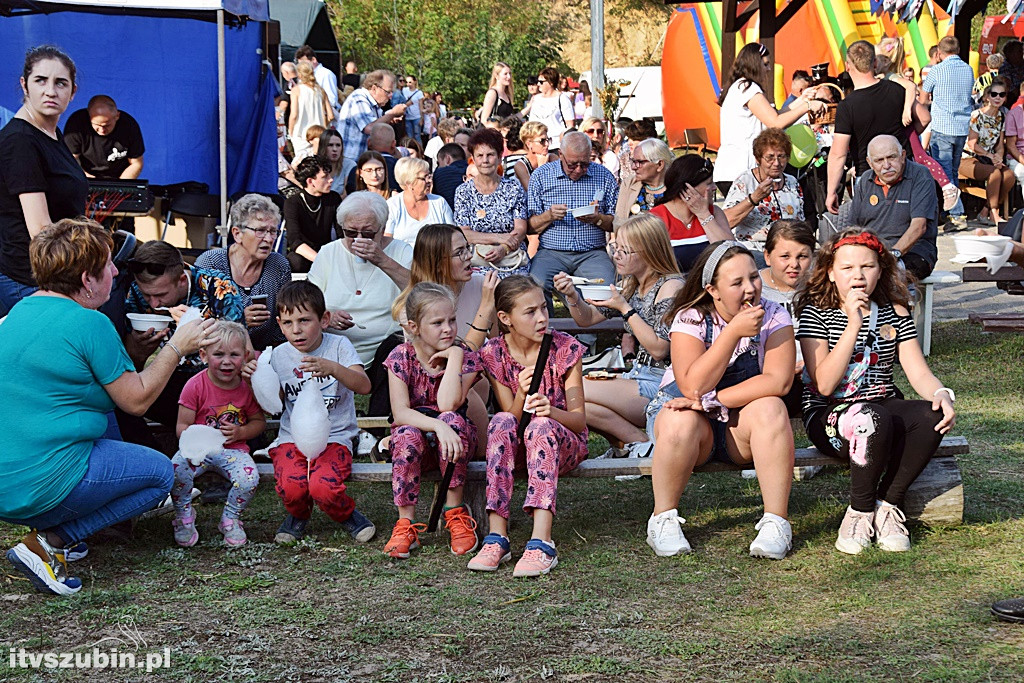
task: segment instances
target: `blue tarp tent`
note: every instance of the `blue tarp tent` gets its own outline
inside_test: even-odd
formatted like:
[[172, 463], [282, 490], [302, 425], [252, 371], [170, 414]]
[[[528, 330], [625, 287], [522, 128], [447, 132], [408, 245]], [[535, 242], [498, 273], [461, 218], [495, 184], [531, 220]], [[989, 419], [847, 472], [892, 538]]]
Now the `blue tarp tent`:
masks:
[[[77, 62], [79, 90], [66, 114], [85, 106], [92, 95], [107, 94], [140, 122], [146, 144], [144, 177], [159, 185], [191, 180], [207, 183], [215, 194], [220, 188], [227, 197], [241, 190], [274, 193], [277, 187], [277, 162], [273, 75], [262, 70], [263, 21], [268, 19], [267, 0], [91, 0], [62, 0], [48, 3], [34, 0], [0, 0], [0, 39], [0, 106], [15, 111], [20, 105], [19, 79], [25, 53], [30, 47], [47, 43], [59, 45]], [[224, 107], [219, 92], [218, 39], [222, 23], [224, 42], [223, 61]], [[219, 138], [224, 135], [226, 162], [222, 187]], [[218, 125], [222, 112], [226, 126]]]

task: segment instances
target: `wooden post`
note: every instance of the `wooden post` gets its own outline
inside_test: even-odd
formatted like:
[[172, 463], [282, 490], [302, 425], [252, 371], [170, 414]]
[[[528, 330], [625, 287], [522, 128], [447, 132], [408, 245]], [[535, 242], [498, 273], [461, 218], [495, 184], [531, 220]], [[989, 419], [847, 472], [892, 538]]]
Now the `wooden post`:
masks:
[[760, 42], [768, 49], [769, 67], [769, 78], [767, 82], [767, 90], [765, 94], [770, 104], [774, 107], [776, 102], [774, 90], [775, 84], [775, 72], [774, 68], [776, 59], [775, 38], [777, 32], [776, 11], [776, 5], [774, 0], [767, 0], [759, 11], [760, 17], [759, 28]]

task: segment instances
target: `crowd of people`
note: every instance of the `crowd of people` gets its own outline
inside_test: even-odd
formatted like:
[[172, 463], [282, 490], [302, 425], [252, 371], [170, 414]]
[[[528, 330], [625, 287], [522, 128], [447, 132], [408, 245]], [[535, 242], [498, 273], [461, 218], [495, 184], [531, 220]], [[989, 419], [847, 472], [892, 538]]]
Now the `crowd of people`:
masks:
[[[803, 187], [786, 167], [793, 146], [783, 127], [828, 108], [829, 88], [809, 84], [779, 113], [765, 96], [771, 55], [760, 43], [743, 47], [721, 93], [723, 144], [715, 164], [700, 154], [674, 155], [649, 122], [606, 122], [568, 96], [552, 66], [538, 72], [530, 99], [517, 107], [511, 68], [495, 64], [478, 126], [443, 115], [438, 99], [423, 92], [415, 78], [378, 70], [338, 81], [307, 46], [297, 51], [283, 137], [288, 191], [282, 210], [265, 195], [246, 194], [231, 205], [231, 244], [189, 263], [167, 242], [146, 242], [125, 256], [101, 225], [84, 218], [88, 145], [73, 146], [57, 125], [77, 89], [74, 62], [53, 46], [30, 50], [21, 82], [25, 105], [0, 133], [0, 302], [7, 317], [0, 330], [0, 357], [35, 380], [3, 379], [11, 420], [0, 441], [0, 518], [33, 530], [6, 556], [41, 591], [69, 595], [82, 587], [66, 563], [84, 555], [89, 534], [132, 518], [171, 494], [174, 542], [188, 548], [200, 538], [190, 497], [196, 477], [211, 471], [225, 482], [219, 529], [228, 547], [246, 544], [245, 509], [259, 481], [251, 452], [277, 399], [281, 427], [269, 453], [285, 515], [274, 539], [283, 544], [303, 538], [314, 504], [360, 543], [377, 533], [345, 488], [359, 440], [354, 394], [369, 395], [369, 414], [392, 416], [390, 435], [376, 447], [390, 456], [396, 521], [382, 551], [396, 559], [410, 558], [425, 527], [415, 517], [422, 472], [453, 467], [443, 513], [451, 550], [476, 571], [495, 571], [512, 557], [508, 528], [515, 470], [526, 468], [532, 531], [512, 575], [544, 575], [559, 563], [553, 531], [559, 477], [585, 460], [590, 429], [623, 444], [626, 456], [651, 457], [654, 504], [646, 540], [659, 557], [691, 551], [677, 507], [693, 469], [711, 460], [755, 468], [765, 507], [749, 550], [753, 557], [781, 559], [793, 548], [788, 506], [795, 450], [790, 418], [799, 414], [815, 447], [851, 462], [850, 500], [834, 545], [843, 553], [909, 550], [903, 496], [955, 422], [954, 393], [930, 372], [915, 335], [910, 288], [935, 267], [939, 196], [956, 212], [951, 149], [1002, 150], [989, 135], [960, 132], [958, 47], [944, 39], [922, 89], [935, 95], [931, 111], [876, 65], [876, 47], [858, 40], [846, 52], [851, 91], [835, 107], [825, 206], [837, 209], [848, 162], [857, 176], [846, 228], [818, 242]], [[630, 372], [608, 382], [584, 377], [583, 361], [594, 338], [548, 331], [557, 296], [580, 329], [621, 317], [624, 346], [635, 349]], [[482, 539], [463, 497], [467, 461], [486, 460], [489, 533]], [[121, 269], [130, 276], [123, 308], [147, 320], [120, 337], [102, 312]], [[107, 97], [85, 110], [94, 131], [131, 120]], [[194, 426], [212, 427], [221, 440], [197, 460], [184, 445]], [[160, 454], [146, 419], [175, 430], [182, 447], [171, 460]], [[134, 173], [143, 161], [141, 138], [123, 154], [121, 173]], [[905, 400], [892, 378], [897, 361], [921, 400]], [[933, 161], [910, 143], [930, 119]], [[309, 438], [314, 410], [323, 400], [325, 443]], [[997, 112], [987, 103], [969, 125], [987, 126]], [[982, 90], [990, 94], [1005, 81], [994, 77]]]

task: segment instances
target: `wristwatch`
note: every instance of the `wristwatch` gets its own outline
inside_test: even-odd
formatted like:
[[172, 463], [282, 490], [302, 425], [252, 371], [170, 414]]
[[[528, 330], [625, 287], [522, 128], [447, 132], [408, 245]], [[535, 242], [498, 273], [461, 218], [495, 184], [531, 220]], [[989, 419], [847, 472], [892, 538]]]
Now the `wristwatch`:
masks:
[[898, 261], [902, 259], [902, 251], [894, 248], [890, 250], [894, 258]]

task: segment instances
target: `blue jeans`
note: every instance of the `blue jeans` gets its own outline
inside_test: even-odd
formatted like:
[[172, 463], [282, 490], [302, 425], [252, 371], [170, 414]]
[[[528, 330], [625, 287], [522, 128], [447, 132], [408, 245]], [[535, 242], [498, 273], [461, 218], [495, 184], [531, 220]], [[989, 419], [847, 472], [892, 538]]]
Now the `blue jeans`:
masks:
[[421, 139], [422, 133], [422, 120], [418, 119], [414, 120], [406, 117], [405, 122], [407, 135], [418, 143], [423, 144]]
[[95, 442], [84, 477], [58, 505], [49, 511], [28, 519], [4, 519], [3, 521], [55, 532], [69, 545], [82, 541], [101, 529], [136, 516], [154, 507], [167, 496], [173, 483], [173, 472], [171, 461], [163, 454], [145, 447], [109, 439], [100, 439]]
[[[958, 170], [967, 136], [960, 136], [948, 135], [932, 131], [931, 141], [929, 147], [929, 154], [945, 171], [951, 182], [959, 186], [958, 179]], [[965, 212], [962, 202], [958, 199], [957, 204], [947, 213], [951, 216], [963, 216]]]
[[[616, 272], [615, 267], [606, 251], [600, 248], [587, 251], [559, 251], [540, 247], [530, 264], [530, 275], [544, 288], [549, 314], [553, 314], [553, 300], [551, 294], [553, 287], [553, 276], [559, 272], [593, 279], [602, 278], [609, 285], [615, 282]], [[592, 345], [597, 338], [594, 334], [577, 335], [582, 344]]]
[[6, 316], [17, 302], [26, 297], [36, 292], [39, 287], [22, 284], [0, 273], [0, 317]]

